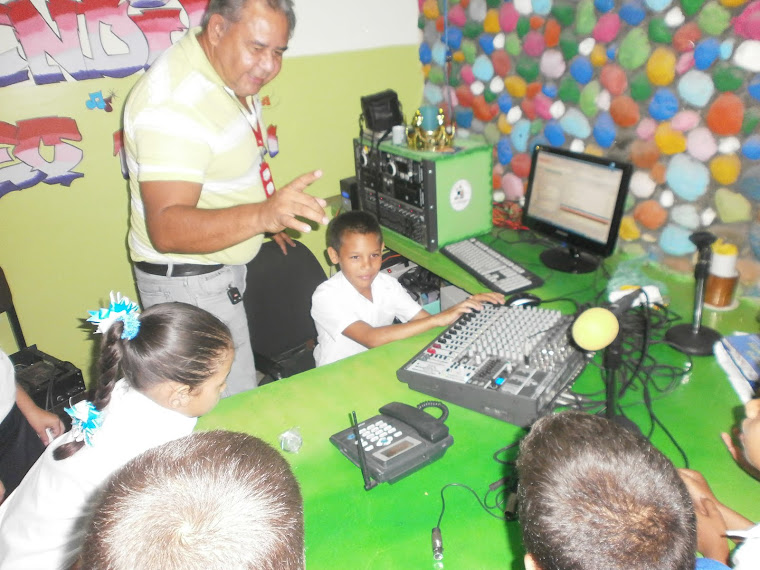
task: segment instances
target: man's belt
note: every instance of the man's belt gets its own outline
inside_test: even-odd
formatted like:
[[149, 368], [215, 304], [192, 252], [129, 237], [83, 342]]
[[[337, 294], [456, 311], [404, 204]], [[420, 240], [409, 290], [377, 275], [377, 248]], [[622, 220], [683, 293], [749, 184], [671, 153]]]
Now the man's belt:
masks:
[[141, 261], [135, 263], [135, 266], [142, 271], [149, 274], [170, 277], [182, 277], [202, 275], [214, 272], [225, 267], [221, 264], [211, 265], [189, 264], [175, 264], [171, 265], [161, 264], [157, 264]]

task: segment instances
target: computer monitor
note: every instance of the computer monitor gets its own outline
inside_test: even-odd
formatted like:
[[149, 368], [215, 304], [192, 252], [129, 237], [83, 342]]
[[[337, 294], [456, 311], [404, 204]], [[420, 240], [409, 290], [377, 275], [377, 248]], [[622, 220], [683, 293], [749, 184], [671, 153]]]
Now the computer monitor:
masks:
[[539, 257], [546, 267], [569, 273], [586, 273], [596, 269], [600, 259], [612, 254], [615, 247], [632, 170], [630, 163], [537, 144], [533, 151], [523, 214], [523, 225], [563, 245], [545, 250]]

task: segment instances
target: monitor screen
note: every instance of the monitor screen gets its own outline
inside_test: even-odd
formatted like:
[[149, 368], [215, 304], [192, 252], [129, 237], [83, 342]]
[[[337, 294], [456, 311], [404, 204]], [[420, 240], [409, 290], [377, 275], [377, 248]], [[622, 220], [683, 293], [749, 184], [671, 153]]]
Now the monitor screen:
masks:
[[615, 248], [632, 169], [630, 164], [607, 158], [578, 153], [563, 149], [539, 145], [534, 148], [523, 213], [523, 224], [530, 228], [561, 243], [563, 247], [549, 249], [540, 256], [544, 264], [551, 268], [574, 273], [584, 273], [596, 268], [599, 261], [592, 256], [605, 257], [611, 255]]

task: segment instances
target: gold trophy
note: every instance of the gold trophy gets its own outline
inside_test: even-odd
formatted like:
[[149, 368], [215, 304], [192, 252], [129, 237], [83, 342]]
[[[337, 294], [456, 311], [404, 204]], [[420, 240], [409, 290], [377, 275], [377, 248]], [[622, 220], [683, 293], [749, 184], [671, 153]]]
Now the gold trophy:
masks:
[[411, 125], [407, 130], [407, 138], [409, 147], [416, 150], [429, 151], [440, 151], [450, 148], [455, 132], [454, 124], [445, 126], [445, 117], [443, 109], [432, 106], [422, 106], [415, 113]]

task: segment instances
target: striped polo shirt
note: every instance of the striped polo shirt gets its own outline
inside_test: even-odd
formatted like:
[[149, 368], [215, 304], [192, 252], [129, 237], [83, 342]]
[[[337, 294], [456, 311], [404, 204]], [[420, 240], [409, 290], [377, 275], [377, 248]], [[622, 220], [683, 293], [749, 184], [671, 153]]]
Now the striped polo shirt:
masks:
[[[261, 117], [247, 111], [225, 85], [208, 60], [196, 38], [201, 28], [194, 28], [161, 56], [135, 85], [126, 101], [124, 115], [124, 145], [130, 178], [131, 209], [128, 242], [132, 260], [158, 263], [245, 264], [257, 254], [263, 238], [260, 234], [226, 249], [208, 254], [164, 254], [155, 250], [148, 236], [139, 185], [143, 181], [188, 181], [203, 184], [197, 207], [203, 209], [219, 209], [246, 203], [257, 203], [266, 200], [259, 172], [261, 157], [251, 126]], [[253, 97], [249, 104], [251, 108], [260, 110], [259, 100]]]

